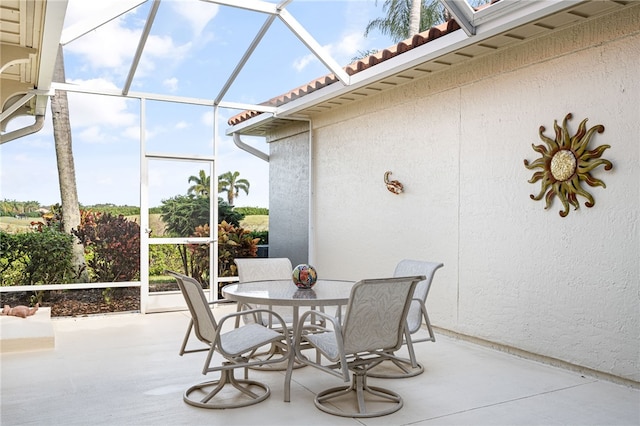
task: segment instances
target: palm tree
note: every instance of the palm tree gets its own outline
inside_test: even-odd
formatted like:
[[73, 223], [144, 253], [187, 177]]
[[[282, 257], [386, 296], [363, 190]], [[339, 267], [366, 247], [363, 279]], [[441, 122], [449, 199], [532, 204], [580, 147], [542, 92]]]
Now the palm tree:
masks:
[[[60, 191], [61, 199], [63, 228], [64, 232], [73, 235], [73, 260], [74, 272], [79, 282], [88, 282], [89, 278], [84, 256], [84, 246], [71, 230], [78, 229], [81, 222], [76, 182], [74, 161], [72, 149], [71, 127], [70, 126], [68, 100], [66, 91], [55, 90], [54, 96], [51, 97], [51, 107]], [[65, 82], [65, 72], [62, 46], [60, 44], [54, 70], [54, 81]]]
[[388, 36], [396, 43], [409, 38], [418, 33], [424, 31], [433, 26], [444, 21], [445, 12], [443, 7], [438, 0], [384, 0], [383, 9], [387, 16], [383, 18], [378, 18], [369, 22], [365, 30], [365, 37], [373, 30], [378, 30], [383, 34]]
[[250, 184], [248, 180], [244, 179], [238, 179], [239, 173], [238, 171], [232, 172], [234, 173], [228, 172], [221, 174], [218, 178], [218, 193], [227, 192], [227, 200], [229, 205], [233, 206], [234, 197], [235, 198], [239, 196], [239, 191], [243, 190], [247, 196], [249, 192]]
[[198, 196], [209, 196], [210, 184], [210, 176], [207, 176], [204, 170], [200, 170], [198, 176], [190, 176], [188, 180], [189, 183], [194, 182], [194, 184], [188, 190], [188, 194], [193, 193]]

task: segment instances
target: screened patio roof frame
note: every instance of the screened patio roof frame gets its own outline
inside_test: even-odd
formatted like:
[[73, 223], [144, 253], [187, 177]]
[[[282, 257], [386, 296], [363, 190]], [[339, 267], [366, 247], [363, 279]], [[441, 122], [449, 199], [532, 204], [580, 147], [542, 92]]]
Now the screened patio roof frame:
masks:
[[[475, 12], [465, 0], [440, 0], [464, 30], [451, 33], [350, 76], [286, 9], [294, 0], [284, 0], [276, 4], [260, 0], [200, 0], [207, 3], [237, 8], [268, 15], [266, 19], [217, 95], [212, 99], [191, 98], [157, 93], [133, 92], [129, 90], [161, 0], [132, 0], [121, 2], [107, 14], [103, 11], [97, 16], [89, 16], [84, 21], [65, 29], [61, 29], [67, 2], [63, 0], [48, 0], [47, 11], [52, 10], [45, 17], [44, 28], [57, 28], [60, 37], [55, 38], [55, 31], [49, 31], [48, 41], [40, 53], [40, 75], [38, 89], [29, 92], [40, 97], [51, 96], [56, 89], [71, 92], [115, 96], [218, 107], [227, 109], [256, 111], [264, 113], [227, 130], [227, 134], [240, 133], [246, 128], [273, 118], [288, 119], [302, 119], [305, 109], [315, 104], [390, 76], [431, 58], [446, 54], [462, 47], [477, 43], [522, 24], [583, 2], [583, 0], [542, 0], [538, 1], [504, 0]], [[275, 19], [280, 19], [285, 25], [329, 71], [340, 81], [276, 107], [231, 101], [226, 98], [228, 91]], [[124, 86], [119, 90], [102, 90], [79, 85], [50, 81], [57, 48], [51, 40], [59, 40], [63, 46], [148, 1], [153, 2]], [[44, 108], [39, 108], [35, 115], [44, 115]]]

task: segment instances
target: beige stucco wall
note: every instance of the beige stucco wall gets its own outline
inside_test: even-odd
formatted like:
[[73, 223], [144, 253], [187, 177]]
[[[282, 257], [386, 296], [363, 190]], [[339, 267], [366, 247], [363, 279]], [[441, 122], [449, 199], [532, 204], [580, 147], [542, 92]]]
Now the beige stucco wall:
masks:
[[[428, 304], [432, 322], [442, 328], [630, 380], [640, 382], [640, 239], [639, 235], [640, 189], [640, 6], [490, 55], [343, 108], [313, 117], [314, 216], [313, 261], [321, 277], [358, 279], [391, 275], [395, 264], [402, 258], [442, 261], [446, 266], [437, 272]], [[612, 145], [603, 156], [615, 164], [611, 172], [600, 167], [592, 174], [606, 183], [607, 188], [583, 186], [596, 198], [595, 208], [586, 208], [582, 197], [580, 209], [561, 219], [559, 199], [546, 211], [543, 201], [532, 201], [528, 195], [540, 192], [540, 183], [528, 184], [533, 172], [525, 168], [522, 160], [540, 158], [530, 145], [541, 144], [537, 128], [544, 125], [552, 138], [554, 119], [560, 122], [569, 111], [575, 118], [568, 123], [573, 135], [581, 119], [588, 118], [588, 127], [603, 123], [606, 130], [592, 139], [591, 146]], [[382, 182], [386, 169], [406, 186], [402, 196], [389, 193]]]

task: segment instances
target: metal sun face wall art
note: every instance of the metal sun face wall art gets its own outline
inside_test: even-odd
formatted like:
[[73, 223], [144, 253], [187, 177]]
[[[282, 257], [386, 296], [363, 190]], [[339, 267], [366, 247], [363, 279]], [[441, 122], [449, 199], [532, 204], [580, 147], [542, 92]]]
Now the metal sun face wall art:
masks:
[[539, 136], [547, 146], [532, 144], [533, 149], [543, 156], [530, 163], [525, 158], [524, 165], [529, 169], [543, 169], [535, 172], [528, 182], [533, 183], [541, 181], [541, 192], [537, 195], [530, 194], [530, 198], [534, 200], [540, 200], [544, 195], [546, 203], [545, 209], [549, 208], [556, 196], [560, 199], [564, 209], [559, 211], [560, 217], [566, 217], [569, 212], [569, 204], [576, 209], [580, 208], [577, 194], [587, 199], [585, 206], [591, 208], [595, 203], [594, 197], [581, 186], [581, 182], [586, 182], [590, 187], [600, 186], [607, 188], [603, 181], [592, 176], [590, 172], [603, 164], [605, 170], [611, 170], [613, 166], [610, 161], [600, 158], [604, 152], [611, 145], [602, 145], [592, 150], [587, 149], [590, 141], [595, 132], [604, 133], [604, 125], [596, 125], [587, 130], [586, 125], [587, 119], [582, 120], [575, 135], [571, 137], [566, 122], [573, 117], [570, 112], [564, 119], [561, 128], [554, 119], [555, 140], [544, 135], [545, 127], [540, 125]]

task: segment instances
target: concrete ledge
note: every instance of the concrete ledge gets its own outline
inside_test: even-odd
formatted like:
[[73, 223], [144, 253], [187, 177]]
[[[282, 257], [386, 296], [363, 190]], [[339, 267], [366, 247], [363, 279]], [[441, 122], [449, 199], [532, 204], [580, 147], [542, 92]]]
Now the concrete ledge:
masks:
[[41, 307], [34, 315], [26, 318], [22, 318], [13, 316], [0, 316], [0, 353], [27, 351], [45, 350], [54, 349], [55, 345], [55, 340], [53, 326], [51, 320], [51, 308], [47, 307]]

